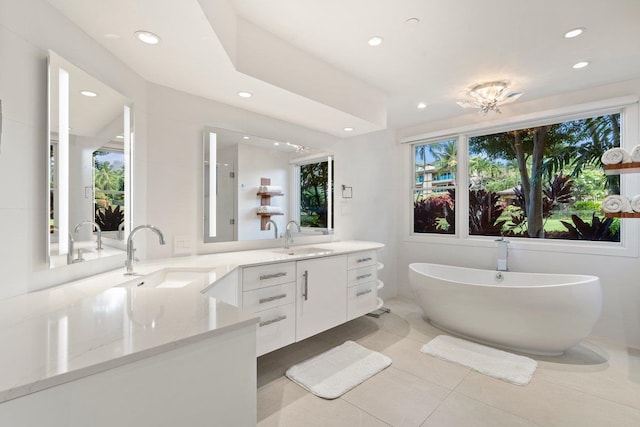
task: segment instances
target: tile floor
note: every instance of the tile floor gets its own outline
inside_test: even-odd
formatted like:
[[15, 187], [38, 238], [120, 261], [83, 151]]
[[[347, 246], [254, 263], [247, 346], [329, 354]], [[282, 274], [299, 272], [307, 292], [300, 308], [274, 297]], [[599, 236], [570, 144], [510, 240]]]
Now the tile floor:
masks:
[[[596, 338], [589, 338], [560, 357], [536, 357], [538, 368], [530, 384], [526, 386], [517, 386], [479, 374], [465, 367], [434, 358], [419, 351], [421, 346], [442, 332], [424, 321], [419, 308], [409, 300], [394, 298], [384, 303], [393, 311], [377, 319], [365, 316], [298, 343], [258, 358], [258, 426], [361, 426], [365, 427], [386, 426], [554, 426], [584, 427], [593, 426], [617, 427], [640, 426], [640, 350]], [[382, 352], [393, 359], [391, 366], [338, 399], [329, 401], [314, 396], [287, 379], [283, 374], [288, 367], [345, 341], [353, 340], [370, 349]]]

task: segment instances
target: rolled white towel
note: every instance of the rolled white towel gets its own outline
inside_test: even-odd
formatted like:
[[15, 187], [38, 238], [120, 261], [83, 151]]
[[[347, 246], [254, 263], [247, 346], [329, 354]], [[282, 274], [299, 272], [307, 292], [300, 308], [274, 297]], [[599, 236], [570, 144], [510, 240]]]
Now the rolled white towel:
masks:
[[640, 162], [640, 145], [636, 145], [632, 150], [630, 155], [632, 163], [633, 162]]
[[282, 208], [278, 206], [274, 206], [267, 205], [263, 206], [259, 206], [258, 209], [258, 213], [260, 213], [277, 214], [282, 213]]
[[634, 212], [640, 212], [640, 195], [636, 195], [631, 198], [630, 203], [631, 207]]
[[623, 163], [627, 163], [631, 162], [631, 155], [625, 150], [622, 148], [616, 147], [608, 150], [603, 154], [601, 160], [603, 164], [607, 165], [611, 165]]
[[282, 188], [281, 186], [273, 185], [263, 185], [259, 187], [259, 192], [262, 193], [282, 193]]
[[610, 195], [605, 198], [602, 203], [602, 208], [604, 212], [608, 213], [629, 212], [633, 212], [630, 201], [626, 197], [619, 195]]

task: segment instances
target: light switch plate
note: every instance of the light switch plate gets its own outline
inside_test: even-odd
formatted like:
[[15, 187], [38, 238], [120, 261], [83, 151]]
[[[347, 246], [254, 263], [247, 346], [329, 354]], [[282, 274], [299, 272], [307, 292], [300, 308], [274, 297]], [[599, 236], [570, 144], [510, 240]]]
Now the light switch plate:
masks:
[[174, 239], [173, 255], [191, 255], [193, 243], [190, 235], [182, 235], [180, 236], [175, 236]]

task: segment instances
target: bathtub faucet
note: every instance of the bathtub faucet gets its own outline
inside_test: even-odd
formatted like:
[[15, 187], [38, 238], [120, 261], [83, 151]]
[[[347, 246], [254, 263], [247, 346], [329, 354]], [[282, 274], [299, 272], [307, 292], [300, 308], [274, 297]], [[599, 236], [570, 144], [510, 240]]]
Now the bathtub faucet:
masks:
[[508, 271], [508, 245], [509, 241], [503, 238], [505, 237], [501, 237], [495, 240], [498, 244], [497, 249], [497, 271]]

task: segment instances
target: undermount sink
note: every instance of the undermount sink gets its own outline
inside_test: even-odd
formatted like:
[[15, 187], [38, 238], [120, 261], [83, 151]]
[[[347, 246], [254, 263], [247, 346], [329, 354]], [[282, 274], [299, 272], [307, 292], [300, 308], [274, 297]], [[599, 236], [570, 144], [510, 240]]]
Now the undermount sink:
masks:
[[293, 256], [314, 256], [330, 254], [334, 252], [333, 250], [329, 249], [313, 247], [298, 247], [300, 248], [292, 247], [294, 248], [276, 250], [272, 251], [279, 254], [283, 254]]
[[136, 287], [151, 288], [181, 288], [192, 284], [207, 285], [209, 284], [210, 269], [203, 269], [193, 268], [189, 269], [175, 268], [167, 268], [145, 275], [139, 276], [132, 280], [117, 286], [128, 288]]

